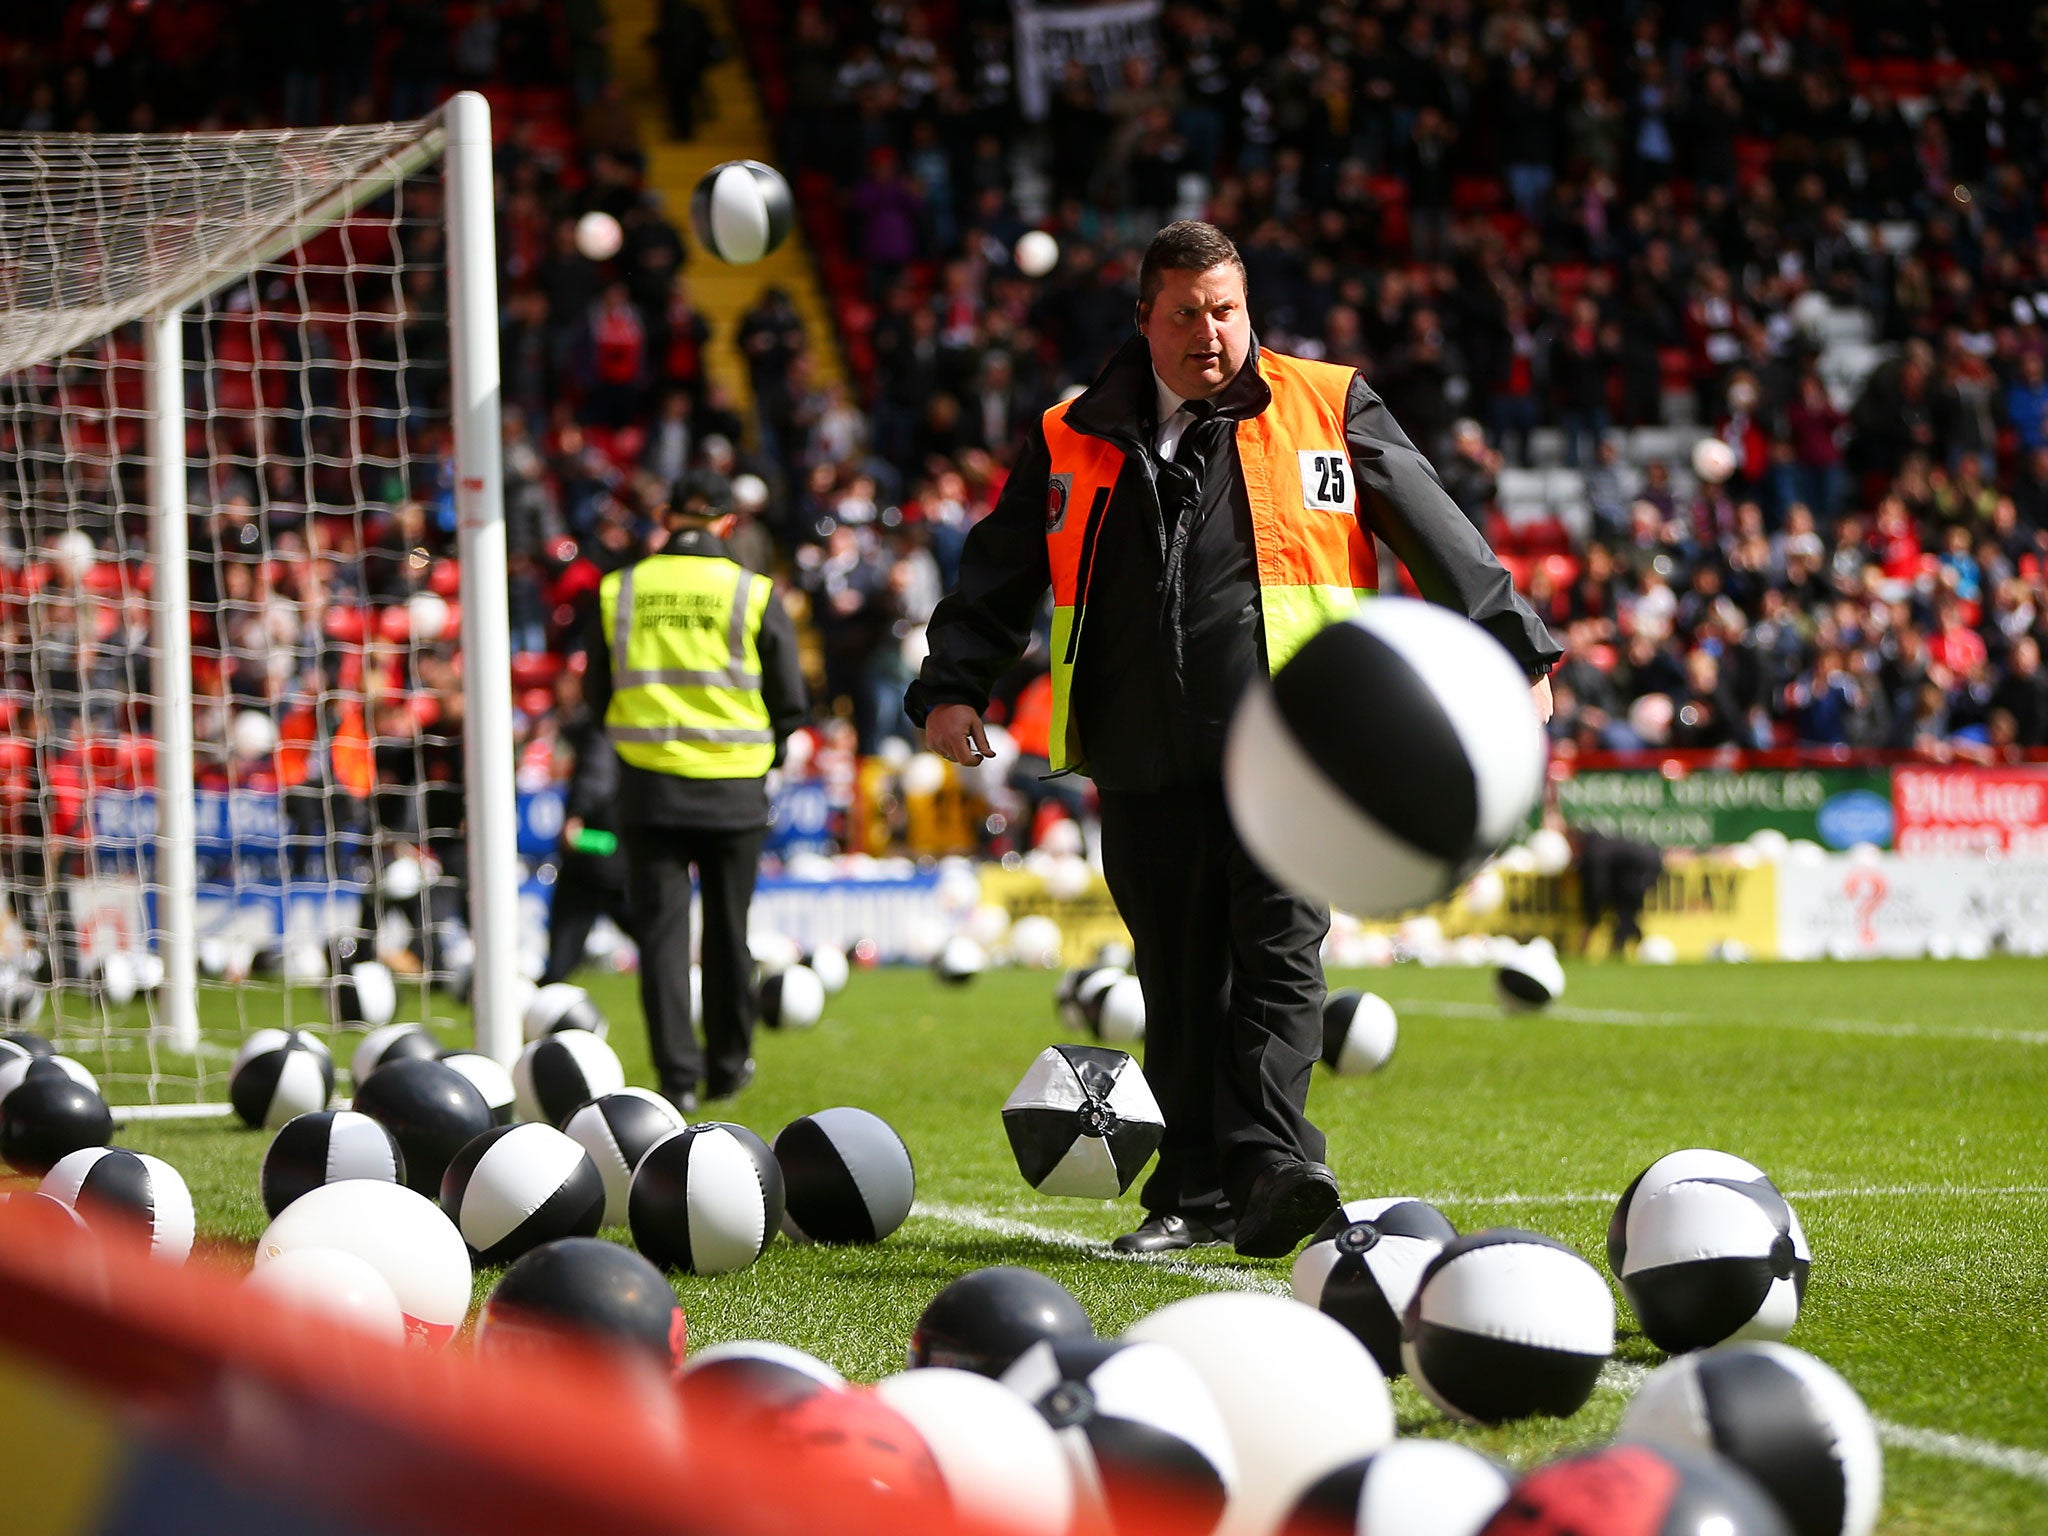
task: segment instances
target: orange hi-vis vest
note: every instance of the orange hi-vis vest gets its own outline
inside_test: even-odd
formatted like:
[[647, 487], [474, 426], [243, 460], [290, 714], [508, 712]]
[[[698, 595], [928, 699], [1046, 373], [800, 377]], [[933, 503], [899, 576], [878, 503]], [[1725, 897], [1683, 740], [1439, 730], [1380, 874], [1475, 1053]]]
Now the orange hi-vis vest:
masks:
[[[1249, 501], [1268, 670], [1276, 670], [1322, 626], [1350, 612], [1377, 589], [1376, 555], [1358, 520], [1357, 489], [1345, 438], [1346, 403], [1355, 369], [1290, 357], [1260, 349], [1259, 369], [1273, 396], [1264, 412], [1236, 423], [1235, 442]], [[1080, 766], [1082, 755], [1070, 710], [1072, 678], [1081, 640], [1098, 536], [1127, 456], [1121, 447], [1067, 426], [1067, 401], [1045, 412], [1042, 426], [1050, 455], [1046, 531], [1054, 604], [1051, 652], [1053, 707], [1048, 758], [1054, 770]]]

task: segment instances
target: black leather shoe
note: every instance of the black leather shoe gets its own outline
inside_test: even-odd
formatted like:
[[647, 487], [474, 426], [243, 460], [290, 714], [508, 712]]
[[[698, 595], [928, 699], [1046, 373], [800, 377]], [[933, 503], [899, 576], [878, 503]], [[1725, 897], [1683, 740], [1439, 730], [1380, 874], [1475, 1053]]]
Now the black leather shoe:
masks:
[[1275, 1258], [1290, 1254], [1341, 1206], [1341, 1195], [1333, 1172], [1323, 1164], [1292, 1159], [1272, 1164], [1257, 1176], [1237, 1220], [1234, 1243], [1237, 1253], [1248, 1257]]
[[1111, 1245], [1114, 1252], [1144, 1254], [1176, 1251], [1198, 1246], [1220, 1245], [1229, 1239], [1207, 1224], [1173, 1213], [1151, 1215], [1135, 1230], [1115, 1239]]
[[747, 1087], [755, 1077], [756, 1063], [753, 1058], [748, 1058], [734, 1079], [727, 1083], [722, 1083], [715, 1080], [706, 1085], [706, 1097], [711, 1100], [727, 1099], [735, 1096]]

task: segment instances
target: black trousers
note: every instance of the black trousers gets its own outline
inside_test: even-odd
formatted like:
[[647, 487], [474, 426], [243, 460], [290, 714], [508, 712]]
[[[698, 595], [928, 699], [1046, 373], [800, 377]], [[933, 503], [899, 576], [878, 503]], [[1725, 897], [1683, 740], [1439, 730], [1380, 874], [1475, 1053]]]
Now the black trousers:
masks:
[[1146, 1003], [1145, 1072], [1166, 1121], [1165, 1140], [1140, 1199], [1152, 1215], [1177, 1212], [1213, 1222], [1241, 1207], [1258, 1172], [1283, 1159], [1324, 1160], [1326, 1139], [1305, 1115], [1311, 1071], [1320, 1054], [1324, 981], [1318, 952], [1329, 922], [1327, 910], [1279, 888], [1237, 841], [1219, 785], [1153, 793], [1101, 792], [1102, 847], [1106, 879], [1131, 935]]
[[551, 896], [549, 912], [549, 954], [542, 984], [564, 981], [581, 964], [589, 936], [598, 916], [608, 916], [629, 936], [636, 935], [627, 894], [624, 856], [599, 857], [571, 851], [562, 856]]
[[1582, 837], [1579, 861], [1582, 907], [1587, 939], [1610, 912], [1613, 919], [1613, 949], [1618, 953], [1641, 939], [1640, 914], [1663, 871], [1663, 854], [1657, 846], [1590, 832]]
[[[641, 969], [641, 994], [654, 1064], [663, 1093], [677, 1094], [695, 1089], [703, 1081], [716, 1094], [735, 1084], [749, 1056], [755, 1018], [746, 922], [766, 829], [738, 831], [632, 826], [622, 833], [628, 868], [627, 897], [635, 917]], [[692, 866], [697, 870], [703, 921], [701, 952], [704, 1045], [700, 1048], [693, 1024], [690, 993]]]

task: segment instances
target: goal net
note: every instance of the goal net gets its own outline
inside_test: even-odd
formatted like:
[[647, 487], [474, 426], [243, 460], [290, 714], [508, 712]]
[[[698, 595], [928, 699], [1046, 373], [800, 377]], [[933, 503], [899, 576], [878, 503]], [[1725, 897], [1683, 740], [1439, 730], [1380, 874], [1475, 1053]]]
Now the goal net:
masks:
[[[470, 845], [480, 808], [511, 809], [503, 534], [499, 516], [487, 117], [473, 96], [426, 122], [224, 135], [0, 135], [0, 967], [0, 1029], [40, 1033], [95, 1072], [110, 1104], [220, 1104], [234, 1049], [260, 1027], [308, 1028], [328, 1040], [344, 1073], [354, 1030], [407, 1019], [466, 1034], [473, 1000], [488, 1005], [483, 1047], [505, 1055], [508, 975], [509, 830]], [[449, 143], [480, 140], [462, 175], [449, 174]]]

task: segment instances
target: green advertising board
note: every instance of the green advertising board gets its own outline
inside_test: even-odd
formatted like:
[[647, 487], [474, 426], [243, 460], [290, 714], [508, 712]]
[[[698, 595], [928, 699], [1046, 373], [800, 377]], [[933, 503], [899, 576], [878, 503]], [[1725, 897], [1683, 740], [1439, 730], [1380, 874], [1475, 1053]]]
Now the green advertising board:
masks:
[[1810, 769], [1702, 770], [1671, 778], [1655, 770], [1595, 770], [1579, 772], [1558, 786], [1558, 805], [1567, 824], [1669, 847], [1701, 847], [1735, 843], [1766, 827], [1837, 850], [1865, 842], [1888, 848], [1892, 842], [1892, 807], [1889, 769]]

